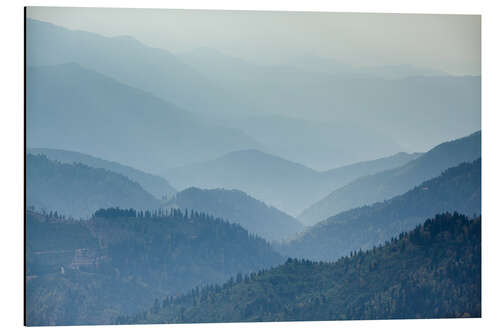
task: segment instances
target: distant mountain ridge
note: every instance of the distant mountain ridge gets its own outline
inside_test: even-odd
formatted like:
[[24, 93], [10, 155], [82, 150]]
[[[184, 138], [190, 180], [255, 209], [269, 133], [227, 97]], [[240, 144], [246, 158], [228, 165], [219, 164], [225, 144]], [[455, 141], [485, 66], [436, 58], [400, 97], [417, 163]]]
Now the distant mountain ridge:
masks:
[[407, 77], [424, 76], [450, 76], [449, 73], [429, 67], [424, 67], [407, 64], [401, 64], [374, 66], [365, 66], [359, 67], [348, 64], [329, 57], [322, 57], [311, 53], [307, 53], [289, 61], [289, 67], [295, 67], [312, 72], [327, 73], [343, 77], [376, 77], [386, 79], [402, 79]]
[[293, 236], [303, 230], [303, 226], [296, 219], [277, 209], [255, 199], [243, 192], [238, 190], [228, 190], [220, 189], [204, 190], [192, 187], [177, 193], [167, 204], [168, 207], [199, 211], [223, 218], [240, 225], [250, 232], [271, 241], [281, 240]]
[[277, 247], [284, 256], [331, 261], [349, 254], [349, 252], [360, 249], [369, 249], [382, 243], [401, 233], [410, 230], [418, 224], [421, 220], [446, 211], [454, 211], [471, 216], [481, 214], [481, 160], [477, 159], [471, 163], [463, 163], [455, 167], [447, 169], [439, 176], [427, 181], [407, 192], [386, 201], [345, 211], [316, 224], [305, 231], [296, 238]]
[[347, 171], [347, 170], [351, 172], [366, 173], [373, 172], [379, 169], [385, 169], [388, 167], [384, 163], [394, 162], [396, 164], [405, 164], [409, 161], [418, 157], [423, 154], [416, 152], [414, 153], [398, 152], [398, 153], [385, 157], [378, 158], [373, 160], [362, 161], [329, 169], [321, 172], [329, 174], [340, 172], [341, 173]]
[[100, 208], [114, 207], [148, 209], [159, 208], [162, 204], [153, 195], [143, 189], [139, 184], [120, 174], [100, 168], [95, 168], [79, 163], [68, 164], [50, 160], [46, 156], [28, 154], [26, 158], [26, 203], [28, 207], [33, 206], [38, 210], [53, 211], [75, 218], [89, 218], [94, 211]]
[[[254, 197], [290, 214], [298, 211], [292, 207], [300, 205], [302, 199], [298, 193], [293, 193], [300, 187], [303, 192], [307, 192], [311, 185], [315, 183], [317, 175], [315, 171], [302, 165], [256, 150], [245, 150], [243, 151], [235, 151], [224, 155], [214, 160], [189, 166], [168, 170], [173, 185], [180, 189], [192, 186], [207, 189], [219, 188], [230, 189], [237, 189], [245, 192]], [[291, 178], [295, 182], [290, 182]]]
[[81, 152], [125, 164], [138, 169], [168, 177], [166, 169], [187, 163], [193, 163], [239, 149], [261, 148], [261, 144], [238, 130], [217, 126], [208, 122], [196, 115], [141, 90], [123, 84], [111, 78], [73, 63], [63, 65], [27, 68], [27, 100], [26, 104], [27, 120], [27, 146], [61, 149]]
[[65, 163], [81, 163], [96, 168], [101, 168], [121, 174], [140, 184], [144, 189], [152, 194], [158, 199], [160, 199], [164, 196], [170, 197], [177, 192], [163, 177], [146, 173], [136, 169], [114, 162], [108, 161], [89, 155], [77, 152], [57, 149], [37, 148], [28, 148], [27, 152], [34, 155], [44, 155], [50, 159]]
[[[164, 49], [150, 47], [129, 36], [108, 37], [85, 31], [72, 30], [46, 22], [28, 18], [26, 23], [27, 39], [27, 67], [57, 66], [71, 63], [79, 65], [89, 70], [94, 71], [123, 84], [139, 89], [165, 101], [194, 113], [206, 123], [212, 123], [222, 128], [230, 128], [255, 138], [264, 146], [270, 146], [273, 154], [285, 153], [285, 157], [294, 160], [302, 155], [310, 155], [301, 163], [320, 165], [324, 168], [389, 154], [402, 149], [394, 141], [375, 131], [359, 128], [353, 125], [346, 131], [341, 125], [332, 130], [325, 126], [314, 125], [308, 133], [319, 134], [306, 141], [294, 139], [296, 124], [281, 122], [280, 128], [271, 124], [271, 132], [265, 136], [257, 137], [263, 128], [268, 131], [268, 120], [264, 119], [256, 124], [249, 122], [245, 119], [262, 109], [255, 102], [259, 100], [258, 96], [249, 101], [244, 95], [251, 95], [253, 90], [247, 90], [243, 96], [234, 94], [232, 85], [221, 84], [218, 79], [228, 71], [217, 71], [212, 62], [210, 74], [202, 73], [187, 60]], [[363, 141], [352, 145], [329, 145], [328, 142], [347, 137], [351, 142]], [[193, 163], [197, 161], [182, 161], [167, 168]], [[263, 148], [255, 145], [249, 145], [233, 149]], [[229, 151], [224, 151], [198, 160], [205, 160]], [[282, 142], [283, 135], [289, 137], [291, 142]], [[280, 109], [265, 108], [261, 111], [275, 111]], [[70, 147], [55, 147], [62, 148], [84, 151]], [[139, 167], [124, 160], [119, 161], [124, 163]], [[316, 152], [317, 145], [321, 145], [320, 152]], [[226, 66], [230, 62], [225, 58], [223, 61]], [[140, 170], [153, 171], [140, 166]], [[84, 150], [88, 153], [95, 154], [92, 150]], [[234, 117], [235, 121], [228, 121], [229, 117]], [[240, 73], [244, 78], [247, 73]], [[228, 144], [233, 140], [227, 139]]]
[[237, 118], [229, 124], [234, 128], [239, 128], [246, 133], [264, 143], [266, 148], [266, 152], [307, 166], [317, 170], [325, 170], [362, 161], [377, 159], [383, 156], [389, 156], [404, 150], [389, 133], [382, 133], [375, 128], [365, 125], [358, 121], [350, 121], [340, 122], [324, 120], [322, 121], [303, 119], [304, 115], [267, 115], [255, 114], [249, 117]]
[[245, 192], [253, 197], [288, 213], [293, 216], [331, 191], [359, 177], [401, 165], [413, 159], [419, 155], [402, 153], [373, 161], [359, 163], [323, 172], [319, 172], [300, 164], [257, 150], [244, 150], [231, 152], [213, 160], [168, 170], [169, 179], [176, 188], [181, 189], [193, 186], [206, 189], [222, 188], [227, 189], [237, 189]]
[[400, 152], [393, 155], [372, 160], [355, 163], [324, 171], [322, 173], [325, 179], [331, 180], [335, 180], [337, 188], [347, 184], [351, 181], [363, 176], [372, 175], [381, 171], [393, 169], [395, 167], [401, 166], [421, 156], [423, 153], [410, 153]]
[[76, 63], [128, 85], [138, 88], [165, 100], [185, 108], [202, 113], [208, 107], [215, 109], [223, 109], [231, 96], [226, 94], [203, 75], [181, 61], [167, 50], [150, 47], [129, 36], [108, 37], [87, 31], [72, 30], [46, 22], [27, 18], [26, 23], [27, 66], [34, 66], [59, 65], [67, 63]]
[[[27, 37], [27, 66], [50, 66], [75, 63], [127, 85], [137, 88], [195, 113], [206, 122], [215, 122], [219, 127], [232, 128], [255, 138], [272, 153], [320, 169], [371, 159], [401, 151], [421, 151], [434, 143], [469, 133], [480, 127], [480, 114], [481, 78], [477, 76], [429, 76], [429, 71], [397, 65], [380, 70], [398, 78], [388, 80], [369, 68], [364, 69], [369, 75], [338, 75], [327, 71], [329, 64], [314, 58], [307, 61], [317, 66], [323, 63], [325, 68], [319, 72], [297, 64], [293, 66], [259, 66], [227, 56], [217, 51], [197, 50], [193, 56], [172, 53], [166, 50], [150, 47], [128, 36], [106, 37], [95, 33], [71, 30], [52, 24], [28, 18], [26, 23]], [[302, 130], [297, 131], [294, 122], [281, 122], [281, 126], [268, 126], [269, 121], [258, 117], [279, 113], [282, 117], [304, 117], [304, 110], [316, 110], [315, 115], [308, 116], [308, 122], [321, 123], [301, 126], [307, 131], [305, 140], [299, 140]], [[371, 110], [362, 114], [370, 126], [362, 126], [358, 120], [360, 110]], [[167, 168], [193, 163], [198, 161], [183, 161]], [[223, 154], [228, 150], [198, 160], [205, 160]], [[400, 114], [402, 108], [409, 109], [404, 118]], [[252, 122], [246, 120], [254, 115], [260, 119]], [[432, 117], [422, 115], [421, 110], [427, 110]], [[245, 146], [233, 150], [263, 147]], [[158, 172], [140, 166], [143, 170]], [[235, 121], [229, 121], [227, 117], [234, 117]], [[95, 152], [75, 149], [93, 154]], [[122, 160], [135, 167], [139, 166]]]
[[[179, 58], [253, 108], [255, 117], [272, 113], [288, 117], [302, 118], [306, 109], [308, 119], [332, 125], [332, 132], [314, 136], [317, 141], [321, 138], [326, 141], [308, 145], [303, 150], [300, 140], [294, 140], [293, 136], [301, 137], [303, 130], [283, 131], [279, 126], [275, 126], [276, 140], [288, 136], [300, 152], [297, 156], [308, 155], [310, 163], [293, 157], [293, 148], [284, 157], [321, 169], [391, 154], [397, 151], [425, 151], [437, 143], [472, 133], [481, 127], [480, 107], [481, 103], [481, 76], [455, 76], [430, 69], [396, 64], [374, 68], [369, 67], [356, 69], [334, 61], [316, 56], [307, 56], [298, 61], [292, 61], [293, 55], [284, 55], [281, 65], [258, 65], [226, 55], [216, 50], [205, 49], [197, 49], [187, 54], [176, 54]], [[385, 134], [400, 147], [396, 150], [384, 150], [391, 143], [384, 139], [384, 145], [375, 144]], [[322, 152], [334, 154], [338, 152], [340, 163], [336, 164], [332, 156], [308, 153], [315, 150], [319, 145]], [[363, 155], [353, 159], [352, 150], [363, 151]], [[357, 127], [366, 123], [366, 134]], [[248, 128], [249, 124], [241, 121], [240, 129]], [[344, 159], [343, 153], [350, 155], [350, 159]], [[252, 126], [256, 129], [251, 132], [259, 132], [259, 126]], [[370, 138], [375, 138], [376, 142], [370, 142]], [[328, 149], [327, 142], [334, 148]], [[308, 141], [309, 134], [303, 140]]]
[[470, 162], [481, 157], [481, 132], [479, 131], [468, 136], [440, 144], [417, 158], [402, 166], [357, 179], [350, 183], [334, 191], [302, 212], [299, 216], [299, 220], [307, 225], [311, 225], [346, 210], [389, 199], [403, 193], [424, 181], [437, 176], [446, 169], [457, 165], [463, 162]]

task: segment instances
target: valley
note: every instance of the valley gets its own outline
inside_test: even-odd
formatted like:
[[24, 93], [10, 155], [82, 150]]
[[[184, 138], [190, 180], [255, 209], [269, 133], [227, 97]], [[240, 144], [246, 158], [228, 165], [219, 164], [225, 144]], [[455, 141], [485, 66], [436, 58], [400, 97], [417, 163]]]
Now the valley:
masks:
[[[320, 13], [122, 9], [28, 7], [25, 19], [25, 268], [25, 326], [47, 326], [247, 322], [458, 318], [481, 318], [482, 194], [481, 66], [470, 66], [475, 53], [465, 51], [475, 34], [456, 36], [450, 32], [471, 18], [464, 16], [424, 16], [436, 24], [427, 24], [417, 14], [393, 21], [392, 14]], [[400, 38], [411, 30], [412, 38]]]

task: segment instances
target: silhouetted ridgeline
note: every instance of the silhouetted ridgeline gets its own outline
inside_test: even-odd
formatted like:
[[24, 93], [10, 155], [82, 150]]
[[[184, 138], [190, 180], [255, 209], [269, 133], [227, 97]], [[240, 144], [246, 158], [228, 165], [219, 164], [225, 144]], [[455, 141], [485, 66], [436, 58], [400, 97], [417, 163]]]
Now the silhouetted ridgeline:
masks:
[[56, 325], [109, 324], [118, 315], [135, 313], [149, 306], [155, 298], [178, 294], [196, 286], [211, 283], [219, 283], [238, 273], [246, 273], [281, 263], [283, 259], [266, 241], [250, 234], [238, 225], [202, 213], [177, 210], [136, 211], [132, 209], [111, 208], [98, 210], [90, 220], [66, 220], [53, 213], [43, 214], [27, 211], [27, 325]]
[[481, 218], [472, 219], [455, 213], [439, 215], [408, 233], [403, 233], [385, 244], [366, 251], [355, 251], [333, 263], [314, 262], [307, 260], [288, 259], [286, 263], [278, 267], [231, 279], [222, 285], [194, 289], [180, 297], [168, 297], [156, 302], [150, 310], [131, 316], [119, 316], [116, 323], [163, 323], [275, 321], [330, 320], [481, 317]]

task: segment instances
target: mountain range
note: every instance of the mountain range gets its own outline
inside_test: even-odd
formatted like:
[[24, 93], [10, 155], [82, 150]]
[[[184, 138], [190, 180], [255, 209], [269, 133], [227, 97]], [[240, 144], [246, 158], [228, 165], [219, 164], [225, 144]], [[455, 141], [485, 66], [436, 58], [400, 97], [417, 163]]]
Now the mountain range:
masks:
[[[397, 151], [425, 151], [437, 143], [466, 135], [480, 128], [481, 119], [480, 114], [481, 85], [479, 76], [455, 76], [433, 70], [402, 65], [373, 68], [354, 69], [343, 66], [346, 70], [331, 70], [330, 67], [337, 67], [334, 60], [310, 56], [302, 60], [292, 60], [276, 65], [257, 65], [225, 54], [215, 49], [201, 48], [176, 56], [203, 75], [210, 78], [246, 104], [252, 107], [252, 115], [256, 117], [272, 114], [290, 118], [305, 118], [332, 127], [331, 133], [320, 130], [330, 149], [326, 146], [323, 155], [310, 153], [317, 150], [318, 140], [303, 150], [300, 141], [293, 156], [292, 147], [285, 157], [318, 169], [324, 169], [391, 154]], [[302, 138], [302, 129], [294, 132], [286, 130], [286, 121], [274, 129], [276, 134], [275, 141], [285, 137], [297, 144], [296, 137]], [[238, 128], [258, 133], [260, 125], [266, 126], [264, 121], [255, 126], [241, 120]], [[334, 163], [338, 151], [350, 155], [351, 159], [346, 161], [339, 155], [339, 164]], [[363, 157], [353, 155], [363, 150]], [[308, 135], [303, 135], [305, 142], [309, 142]], [[394, 150], [385, 152], [390, 145]], [[362, 111], [363, 121], [358, 118]], [[377, 142], [386, 143], [378, 147]], [[317, 139], [322, 136], [312, 134]]]
[[288, 259], [285, 264], [253, 274], [233, 278], [218, 286], [198, 289], [175, 298], [166, 298], [148, 310], [129, 316], [120, 316], [115, 320], [119, 324], [154, 323], [189, 323], [232, 322], [353, 320], [481, 317], [481, 218], [471, 219], [455, 213], [439, 215], [418, 226], [412, 231], [395, 236], [392, 241], [368, 251], [358, 251], [333, 263], [315, 262], [308, 260]]
[[200, 117], [141, 90], [123, 84], [97, 72], [82, 67], [75, 63], [61, 65], [27, 68], [27, 146], [69, 150], [102, 157], [106, 160], [115, 161], [142, 170], [164, 176], [166, 169], [179, 165], [201, 161], [235, 150], [262, 147], [258, 142], [237, 130], [219, 127], [204, 121]]
[[463, 162], [470, 162], [481, 157], [481, 132], [479, 131], [468, 136], [447, 142], [441, 143], [424, 154], [402, 166], [357, 179], [346, 185], [333, 191], [322, 199], [303, 211], [297, 218], [306, 225], [311, 225], [346, 210], [386, 200], [403, 193], [425, 181], [437, 176], [446, 169], [457, 165]]
[[455, 167], [447, 169], [439, 176], [427, 181], [407, 192], [392, 199], [371, 205], [357, 208], [340, 213], [310, 227], [296, 238], [278, 247], [285, 256], [331, 261], [347, 255], [352, 251], [360, 249], [366, 250], [378, 245], [403, 232], [409, 231], [424, 219], [445, 211], [457, 211], [468, 216], [481, 215], [481, 160], [477, 159], [471, 163], [463, 163]]
[[281, 53], [282, 63], [257, 64], [205, 46], [176, 53], [151, 46], [130, 36], [106, 36], [25, 18], [25, 54], [25, 326], [65, 325], [277, 321], [481, 317], [481, 140], [481, 76], [456, 76], [439, 70], [405, 64], [361, 68], [305, 49], [304, 56]]
[[[137, 88], [180, 108], [197, 114], [201, 121], [248, 135], [261, 144], [260, 150], [322, 170], [393, 154], [398, 151], [422, 151], [439, 142], [462, 136], [480, 128], [480, 76], [452, 76], [426, 69], [415, 69], [405, 65], [366, 70], [364, 76], [353, 70], [342, 74], [327, 69], [332, 60], [311, 59], [283, 65], [258, 65], [226, 55], [216, 50], [203, 48], [180, 54], [173, 54], [167, 50], [152, 48], [128, 36], [108, 37], [93, 33], [68, 29], [37, 20], [27, 19], [27, 65], [35, 67], [76, 63], [90, 71], [94, 71], [125, 85]], [[371, 110], [363, 114], [369, 126], [362, 126], [357, 116], [360, 110]], [[326, 63], [322, 72], [303, 63]], [[51, 147], [93, 153], [69, 146]], [[183, 160], [169, 168], [191, 162]], [[125, 160], [119, 160], [123, 163], [140, 167]], [[116, 160], [106, 155], [98, 154], [107, 159]], [[257, 148], [248, 145], [240, 149]], [[217, 153], [207, 158], [214, 158], [222, 153]]]
[[77, 63], [83, 67], [100, 73], [122, 83], [142, 90], [187, 109], [207, 114], [207, 109], [214, 110], [222, 108], [224, 104], [230, 97], [217, 88], [210, 80], [180, 60], [167, 50], [150, 47], [129, 36], [123, 36], [109, 37], [85, 31], [67, 29], [50, 23], [28, 18], [26, 24], [27, 66], [51, 66], [69, 63]]
[[170, 197], [176, 193], [176, 190], [163, 178], [159, 176], [146, 173], [136, 169], [114, 162], [104, 160], [93, 156], [72, 151], [55, 149], [37, 148], [28, 148], [27, 153], [34, 155], [43, 155], [52, 160], [70, 164], [75, 163], [80, 163], [95, 168], [102, 168], [125, 176], [141, 185], [145, 190], [154, 195], [157, 199], [161, 199], [164, 197]]
[[181, 189], [191, 186], [208, 189], [220, 188], [241, 190], [255, 198], [275, 207], [291, 215], [295, 215], [333, 190], [359, 177], [400, 166], [415, 158], [419, 155], [402, 153], [372, 161], [362, 162], [323, 172], [319, 172], [300, 164], [257, 150], [244, 150], [229, 153], [213, 160], [168, 170], [169, 180], [176, 188]]
[[160, 208], [161, 202], [148, 192], [143, 189], [139, 184], [120, 174], [100, 168], [95, 168], [79, 163], [68, 164], [50, 160], [43, 155], [36, 155], [28, 154], [26, 158], [26, 207], [33, 207], [37, 210], [42, 210], [47, 212], [56, 211], [60, 214], [76, 218], [88, 218], [95, 211], [100, 208], [116, 207], [146, 209]]

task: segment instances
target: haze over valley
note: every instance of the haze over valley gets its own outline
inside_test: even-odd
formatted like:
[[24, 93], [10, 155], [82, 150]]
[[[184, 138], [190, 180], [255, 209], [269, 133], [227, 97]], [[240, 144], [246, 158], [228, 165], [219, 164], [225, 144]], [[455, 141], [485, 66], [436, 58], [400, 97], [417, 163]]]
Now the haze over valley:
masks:
[[26, 22], [26, 326], [110, 324], [481, 317], [481, 76], [478, 46], [480, 20], [477, 16], [368, 14], [251, 12], [29, 7]]
[[[211, 138], [210, 144], [219, 149], [219, 155], [236, 150], [257, 148], [311, 167], [320, 171], [360, 161], [374, 159], [401, 151], [414, 152], [424, 151], [441, 142], [467, 135], [480, 128], [480, 115], [476, 110], [480, 103], [480, 76], [430, 75], [427, 69], [409, 71], [391, 79], [386, 78], [396, 69], [382, 66], [374, 74], [370, 71], [360, 76], [356, 70], [347, 72], [306, 70], [301, 61], [296, 66], [261, 66], [233, 59], [212, 50], [193, 50], [194, 54], [174, 54], [165, 49], [152, 48], [131, 37], [107, 37], [94, 33], [66, 29], [49, 23], [27, 19], [27, 47], [28, 83], [32, 82], [29, 71], [31, 67], [43, 67], [32, 78], [43, 80], [35, 84], [46, 89], [58, 89], [56, 81], [51, 85], [43, 75], [62, 75], [65, 80], [71, 80], [71, 75], [79, 75], [79, 96], [70, 95], [58, 101], [64, 109], [90, 93], [96, 106], [123, 109], [118, 102], [127, 104], [118, 94], [127, 94], [132, 87], [143, 91], [141, 97], [150, 101], [141, 101], [143, 112], [154, 114], [159, 107], [165, 111], [147, 126], [161, 123], [164, 127], [179, 122], [172, 109], [183, 109], [182, 116], [209, 126], [201, 131], [197, 128], [190, 130], [191, 137], [176, 141], [181, 145], [189, 139], [201, 144]], [[206, 154], [198, 158], [185, 156], [178, 149], [165, 164], [164, 169], [217, 157]], [[99, 154], [122, 163], [140, 167], [137, 158], [117, 155], [112, 148]], [[232, 140], [224, 140], [226, 147], [215, 141], [221, 126], [231, 128]], [[72, 148], [85, 153], [95, 153], [96, 143]], [[100, 84], [109, 85], [106, 91], [117, 95], [100, 95], [93, 92]], [[48, 134], [43, 141], [36, 141], [39, 147], [56, 148], [48, 146], [51, 138]], [[208, 138], [202, 136], [211, 126], [212, 130]], [[145, 135], [147, 131], [136, 128], [137, 134]], [[81, 69], [71, 68], [70, 63], [76, 63]], [[170, 104], [160, 106], [158, 98]], [[50, 96], [50, 91], [45, 91], [41, 96]], [[43, 103], [33, 98], [27, 102]], [[188, 129], [173, 127], [169, 131]], [[106, 129], [116, 134], [118, 129]], [[364, 122], [358, 121], [361, 114]], [[78, 70], [89, 72], [78, 74]], [[83, 77], [90, 82], [82, 82]]]

